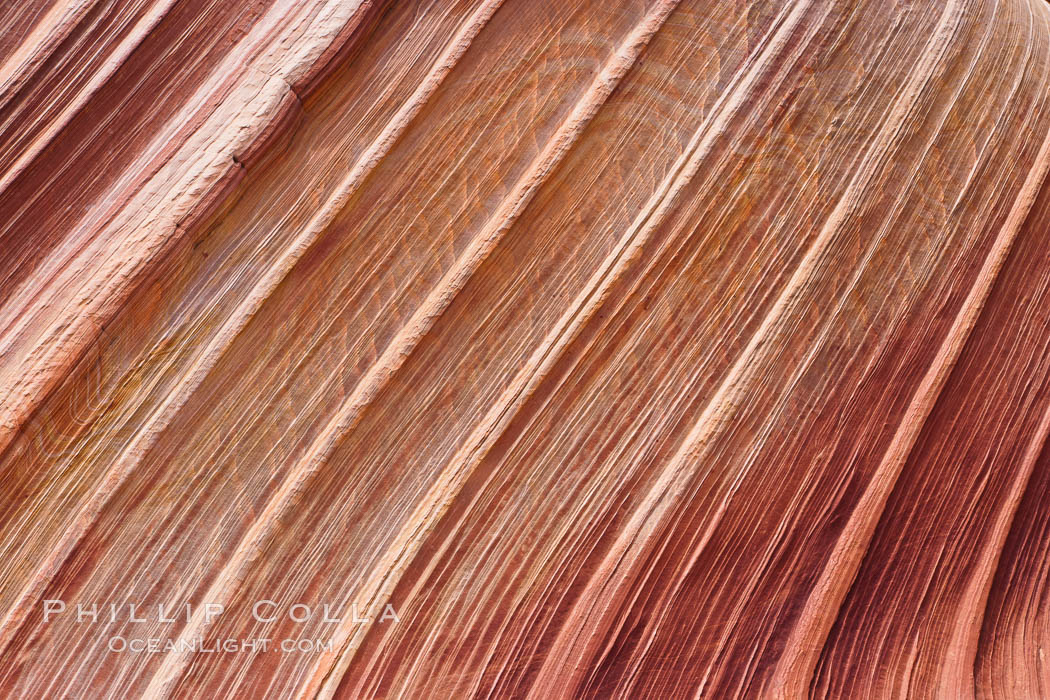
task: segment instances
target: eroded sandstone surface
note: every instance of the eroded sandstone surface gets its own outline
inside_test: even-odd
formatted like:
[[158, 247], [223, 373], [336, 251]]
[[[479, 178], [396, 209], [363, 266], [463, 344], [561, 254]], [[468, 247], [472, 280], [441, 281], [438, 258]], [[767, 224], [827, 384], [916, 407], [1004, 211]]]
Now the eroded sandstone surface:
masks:
[[0, 694], [12, 697], [1049, 697], [1050, 519], [1050, 6], [1042, 0], [724, 0], [31, 0], [0, 5]]

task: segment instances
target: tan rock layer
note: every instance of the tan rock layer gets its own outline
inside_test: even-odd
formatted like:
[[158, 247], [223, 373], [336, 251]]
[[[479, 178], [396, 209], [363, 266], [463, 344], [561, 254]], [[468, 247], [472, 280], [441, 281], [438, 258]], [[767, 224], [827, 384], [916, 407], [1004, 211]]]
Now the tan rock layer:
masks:
[[[40, 1], [0, 7], [0, 333], [0, 688], [11, 697], [802, 697], [1031, 697], [1050, 693], [1046, 664], [1050, 296], [1050, 8], [1040, 0], [950, 0], [946, 2], [479, 0], [87, 0], [63, 4]], [[316, 651], [213, 653], [192, 647], [248, 638], [320, 640]], [[185, 645], [171, 653], [114, 653], [113, 638], [161, 638]], [[183, 611], [172, 620], [109, 618], [109, 604]], [[267, 622], [250, 614], [256, 601], [274, 601], [282, 614]], [[98, 621], [78, 620], [75, 604], [101, 606]], [[45, 620], [44, 601], [59, 599], [71, 609]], [[286, 614], [295, 603], [311, 606], [309, 620]], [[387, 604], [400, 620], [378, 619]]]

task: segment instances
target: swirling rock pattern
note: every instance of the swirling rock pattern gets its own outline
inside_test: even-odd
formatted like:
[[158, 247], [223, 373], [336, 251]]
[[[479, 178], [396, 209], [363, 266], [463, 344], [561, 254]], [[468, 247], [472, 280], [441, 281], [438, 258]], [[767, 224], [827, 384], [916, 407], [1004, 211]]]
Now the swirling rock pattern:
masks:
[[[0, 4], [0, 682], [4, 697], [1050, 697], [1050, 446], [1050, 6], [1042, 0], [559, 0], [35, 0]], [[271, 648], [223, 649], [225, 641], [273, 639]], [[311, 648], [279, 649], [278, 640], [306, 640]], [[159, 651], [123, 646], [158, 639]]]

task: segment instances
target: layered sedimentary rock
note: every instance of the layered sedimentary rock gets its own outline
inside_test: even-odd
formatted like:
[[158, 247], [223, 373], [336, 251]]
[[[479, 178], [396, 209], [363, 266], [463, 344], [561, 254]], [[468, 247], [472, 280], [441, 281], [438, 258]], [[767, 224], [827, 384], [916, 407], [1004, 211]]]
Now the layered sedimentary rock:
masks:
[[39, 0], [0, 6], [0, 690], [7, 697], [1038, 697], [1050, 694], [1046, 664], [1050, 501], [1050, 6], [1043, 1], [539, 0]]

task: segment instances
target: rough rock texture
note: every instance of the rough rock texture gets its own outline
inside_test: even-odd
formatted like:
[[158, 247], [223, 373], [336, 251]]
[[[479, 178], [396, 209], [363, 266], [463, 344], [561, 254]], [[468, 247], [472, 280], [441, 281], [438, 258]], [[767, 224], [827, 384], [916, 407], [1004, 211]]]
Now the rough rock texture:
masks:
[[[1050, 698], [1050, 177], [1050, 6], [1042, 0], [72, 0], [0, 3], [0, 693], [5, 697], [943, 697]], [[155, 638], [158, 653], [113, 647]], [[267, 651], [218, 646], [267, 638]], [[317, 644], [283, 651], [280, 640]]]

